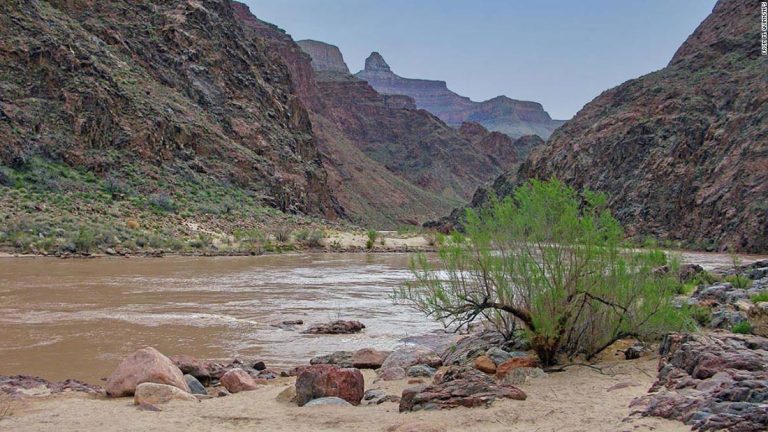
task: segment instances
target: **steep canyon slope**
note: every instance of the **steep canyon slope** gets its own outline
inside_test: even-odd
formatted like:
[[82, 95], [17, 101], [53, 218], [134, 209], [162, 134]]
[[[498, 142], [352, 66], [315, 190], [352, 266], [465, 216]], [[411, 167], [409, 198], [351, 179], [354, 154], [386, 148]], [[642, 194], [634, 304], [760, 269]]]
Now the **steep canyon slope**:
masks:
[[680, 243], [684, 246], [716, 250], [728, 249], [752, 252], [768, 252], [768, 87], [768, 57], [760, 55], [758, 24], [760, 11], [753, 3], [736, 0], [720, 0], [711, 14], [682, 45], [666, 67], [608, 90], [589, 103], [572, 119], [554, 133], [541, 152], [535, 152], [520, 168], [497, 179], [490, 191], [480, 189], [473, 200], [473, 205], [483, 205], [489, 194], [508, 195], [517, 184], [528, 178], [547, 178], [555, 176], [578, 188], [589, 188], [609, 193], [611, 209], [633, 236], [651, 236]]
[[[0, 21], [0, 155], [6, 187], [24, 181], [33, 165], [92, 173], [98, 181], [110, 178], [120, 182], [137, 203], [155, 192], [184, 201], [189, 188], [206, 187], [237, 190], [237, 196], [286, 211], [337, 219], [343, 213], [331, 194], [311, 130], [308, 115], [294, 92], [287, 66], [259, 40], [246, 37], [228, 0], [150, 2], [146, 1], [108, 1], [13, 0], [1, 3]], [[71, 184], [75, 188], [87, 189], [87, 185]]]

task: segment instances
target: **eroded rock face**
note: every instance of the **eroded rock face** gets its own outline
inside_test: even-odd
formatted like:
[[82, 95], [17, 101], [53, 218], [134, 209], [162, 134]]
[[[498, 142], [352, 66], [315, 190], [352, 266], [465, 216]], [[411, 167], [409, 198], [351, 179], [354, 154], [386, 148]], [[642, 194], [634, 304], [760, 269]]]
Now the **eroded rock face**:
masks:
[[633, 405], [644, 414], [679, 420], [698, 430], [728, 430], [742, 432], [763, 431], [768, 429], [768, 367], [768, 339], [756, 336], [738, 335], [726, 332], [714, 332], [708, 335], [698, 334], [671, 334], [665, 337], [661, 345], [658, 378], [647, 395], [634, 401]]
[[609, 206], [631, 236], [649, 236], [681, 242], [696, 248], [758, 252], [768, 251], [768, 216], [764, 204], [768, 199], [768, 120], [768, 82], [764, 79], [768, 58], [760, 55], [760, 46], [754, 41], [755, 5], [739, 0], [720, 0], [711, 15], [695, 30], [664, 69], [626, 82], [602, 93], [553, 134], [541, 152], [534, 152], [518, 171], [496, 182], [487, 197], [475, 196], [482, 206], [492, 194], [503, 196], [511, 194], [515, 187], [529, 178], [547, 179], [554, 176], [574, 187], [606, 192], [609, 197]]
[[493, 378], [475, 369], [461, 366], [451, 366], [444, 372], [436, 375], [432, 385], [424, 385], [408, 388], [403, 391], [399, 409], [401, 412], [408, 411], [447, 409], [460, 406], [471, 407], [490, 406], [496, 399], [505, 398], [519, 400], [525, 400], [526, 396], [523, 391], [511, 385], [496, 383]]
[[116, 179], [128, 174], [122, 168], [129, 167], [148, 182], [147, 191], [162, 188], [156, 179], [193, 174], [211, 183], [263, 197], [264, 203], [285, 211], [307, 213], [334, 219], [343, 213], [330, 192], [305, 108], [299, 102], [285, 63], [263, 41], [247, 37], [236, 17], [236, 3], [223, 0], [207, 0], [204, 5], [185, 1], [163, 2], [141, 1], [122, 2], [38, 1], [4, 2], [0, 21], [0, 40], [24, 42], [1, 45], [0, 79], [7, 84], [0, 91], [3, 104], [0, 110], [0, 164], [20, 163], [33, 157], [52, 160], [103, 176], [111, 173]]
[[386, 95], [395, 94], [411, 96], [415, 101], [417, 106], [430, 112], [451, 126], [458, 127], [465, 121], [476, 122], [493, 131], [497, 131], [515, 138], [527, 135], [537, 135], [545, 139], [549, 137], [554, 129], [561, 125], [563, 121], [553, 120], [539, 103], [516, 100], [501, 96], [482, 102], [475, 102], [448, 89], [446, 82], [418, 79], [403, 78], [395, 74], [379, 52], [374, 52], [365, 60], [365, 69], [354, 75], [366, 81], [378, 92]]
[[298, 377], [295, 384], [297, 405], [303, 406], [313, 399], [329, 397], [338, 397], [354, 405], [359, 405], [364, 395], [364, 379], [362, 374], [359, 370], [351, 368], [340, 368], [333, 365], [314, 365], [305, 368]]
[[349, 70], [338, 47], [323, 42], [312, 40], [300, 40], [295, 43], [312, 58], [312, 68], [317, 71], [349, 73]]
[[105, 387], [106, 396], [114, 397], [129, 396], [133, 395], [138, 385], [146, 382], [151, 383], [171, 385], [188, 393], [189, 389], [183, 377], [181, 370], [167, 357], [152, 347], [144, 347], [125, 358], [108, 378]]

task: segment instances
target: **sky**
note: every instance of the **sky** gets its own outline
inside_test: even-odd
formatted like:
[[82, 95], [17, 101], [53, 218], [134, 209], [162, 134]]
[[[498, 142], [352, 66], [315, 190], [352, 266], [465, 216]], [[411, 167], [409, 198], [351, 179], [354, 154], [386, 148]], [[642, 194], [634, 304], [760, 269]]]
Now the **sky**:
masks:
[[678, 48], [713, 8], [716, 0], [567, 0], [240, 0], [248, 4], [253, 14], [286, 30], [295, 40], [313, 39], [339, 46], [352, 73], [361, 70], [366, 57], [373, 51], [379, 51], [395, 73], [403, 77], [444, 80], [451, 90], [477, 101], [486, 100], [499, 95], [540, 102], [554, 119], [567, 119], [603, 91], [628, 80], [664, 67]]

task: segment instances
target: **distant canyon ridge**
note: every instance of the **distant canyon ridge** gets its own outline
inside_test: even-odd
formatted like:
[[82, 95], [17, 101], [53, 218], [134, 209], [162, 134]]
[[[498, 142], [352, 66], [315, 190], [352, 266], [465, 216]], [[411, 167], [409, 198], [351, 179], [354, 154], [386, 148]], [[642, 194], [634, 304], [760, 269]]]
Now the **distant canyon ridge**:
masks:
[[[476, 102], [449, 89], [445, 81], [405, 78], [394, 73], [381, 54], [373, 51], [366, 60], [364, 70], [357, 72], [355, 76], [365, 81], [379, 93], [393, 97], [400, 95], [412, 98], [414, 107], [427, 110], [451, 126], [457, 128], [466, 122], [477, 123], [489, 130], [503, 133], [513, 138], [518, 138], [528, 135], [537, 135], [545, 140], [566, 120], [553, 120], [539, 102], [515, 100], [505, 96], [500, 96], [481, 102]], [[320, 71], [350, 72], [338, 48], [329, 44], [313, 40], [303, 40], [297, 42], [312, 58], [313, 67]]]

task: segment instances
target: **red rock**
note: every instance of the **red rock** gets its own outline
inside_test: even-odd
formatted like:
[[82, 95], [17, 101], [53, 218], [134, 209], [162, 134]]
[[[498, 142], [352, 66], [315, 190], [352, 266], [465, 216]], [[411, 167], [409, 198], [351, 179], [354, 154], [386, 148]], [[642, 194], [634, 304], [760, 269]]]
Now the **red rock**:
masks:
[[380, 368], [386, 359], [391, 353], [391, 351], [381, 351], [368, 348], [364, 348], [353, 353], [351, 360], [352, 366], [359, 369], [376, 369]]
[[173, 355], [168, 358], [180, 369], [183, 374], [189, 374], [204, 383], [210, 381], [211, 375], [210, 366], [208, 362], [202, 361], [188, 355]]
[[487, 356], [482, 355], [475, 358], [474, 365], [475, 368], [485, 373], [489, 374], [493, 374], [496, 372], [497, 368], [493, 361]]
[[109, 377], [106, 384], [105, 389], [107, 396], [114, 397], [129, 396], [133, 395], [138, 385], [145, 382], [171, 385], [189, 393], [189, 389], [183, 377], [181, 370], [168, 358], [154, 348], [147, 347], [138, 350], [123, 360]]
[[258, 382], [244, 370], [239, 368], [228, 370], [221, 378], [219, 382], [231, 393], [237, 393], [243, 391], [248, 391], [258, 389]]
[[313, 399], [325, 397], [339, 397], [354, 405], [359, 405], [364, 393], [364, 379], [362, 374], [359, 370], [351, 368], [341, 368], [331, 365], [314, 365], [305, 369], [298, 377], [295, 384], [297, 405], [302, 406]]
[[522, 357], [514, 357], [510, 359], [499, 365], [496, 369], [496, 377], [499, 379], [503, 379], [506, 374], [513, 369], [523, 367], [533, 368], [538, 367], [539, 363], [538, 358], [531, 356], [526, 356]]
[[447, 409], [461, 406], [466, 407], [490, 406], [497, 398], [505, 398], [519, 400], [526, 400], [526, 394], [514, 385], [498, 384], [489, 376], [473, 368], [457, 366], [451, 366], [435, 377], [432, 385], [421, 385], [403, 390], [399, 408], [400, 412], [428, 409]]

